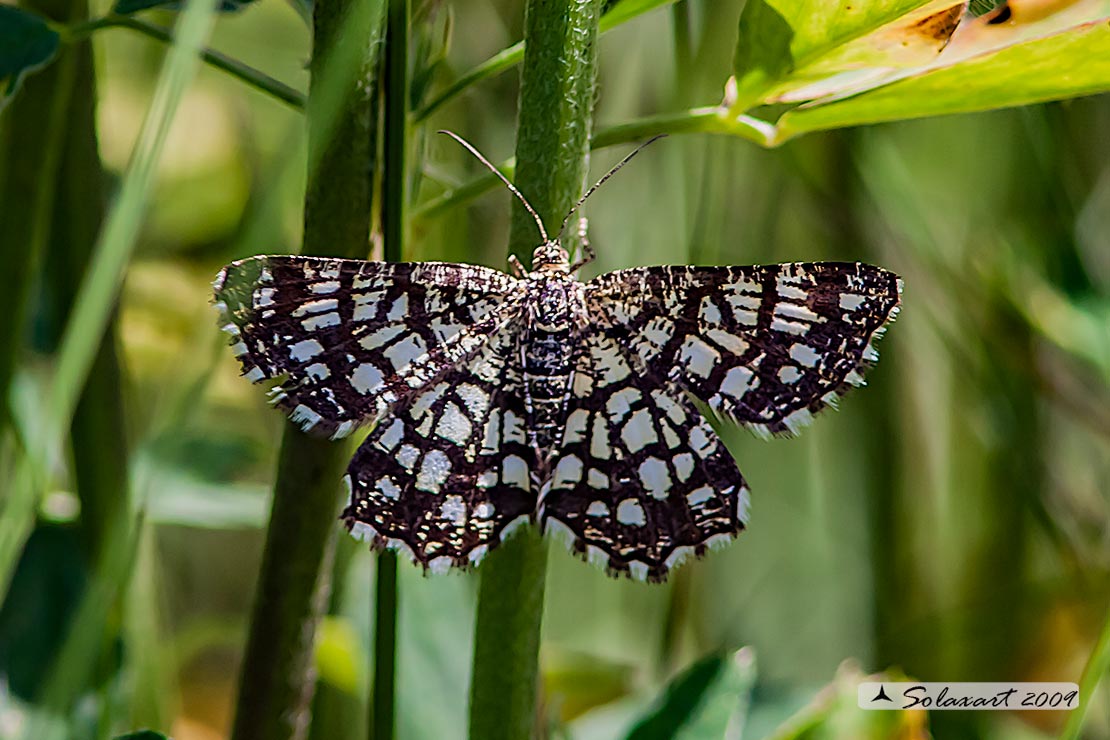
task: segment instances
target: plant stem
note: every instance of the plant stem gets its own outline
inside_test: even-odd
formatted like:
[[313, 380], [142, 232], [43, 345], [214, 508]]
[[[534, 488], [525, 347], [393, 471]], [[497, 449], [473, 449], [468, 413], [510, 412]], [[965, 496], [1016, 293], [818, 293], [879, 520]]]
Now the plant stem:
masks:
[[[307, 436], [287, 422], [280, 451], [271, 515], [240, 680], [240, 689], [232, 735], [233, 740], [287, 740], [305, 737], [314, 683], [312, 664], [315, 627], [324, 606], [336, 534], [341, 470], [348, 457], [347, 446]], [[321, 0], [314, 5], [312, 73], [308, 106], [309, 176], [305, 199], [304, 254], [365, 257], [368, 247], [372, 193], [371, 98], [376, 5], [349, 0]]]
[[[551, 0], [529, 0], [526, 13], [525, 36], [526, 49], [522, 78], [516, 153], [516, 184], [548, 226], [557, 224], [581, 194], [586, 174], [591, 135], [600, 3], [595, 0], [573, 0], [566, 2]], [[519, 203], [514, 203], [509, 251], [528, 254], [539, 238], [531, 218]]]
[[[240, 61], [215, 50], [206, 47], [201, 50], [200, 57], [204, 63], [227, 73], [252, 87], [277, 99], [298, 110], [303, 110], [305, 103], [304, 94], [280, 81]], [[143, 20], [129, 16], [109, 15], [90, 21], [72, 26], [66, 31], [63, 37], [67, 42], [74, 42], [84, 38], [99, 30], [113, 28], [124, 28], [136, 31], [153, 39], [169, 44], [173, 40], [170, 30]]]
[[279, 458], [270, 519], [248, 639], [240, 675], [239, 694], [231, 738], [235, 740], [288, 740], [304, 737], [308, 724], [308, 710], [313, 691], [312, 659], [316, 623], [324, 605], [327, 583], [323, 576], [328, 570], [334, 553], [340, 472], [346, 457], [344, 446], [308, 436], [287, 423]]
[[[516, 184], [547, 224], [557, 224], [581, 193], [587, 167], [597, 62], [597, 44], [600, 4], [597, 0], [528, 0], [525, 21], [525, 48], [516, 154]], [[469, 725], [471, 738], [525, 740], [533, 736], [536, 717], [537, 679], [547, 548], [539, 533], [528, 528], [493, 553], [482, 568], [476, 628]], [[525, 254], [539, 242], [535, 225], [521, 205], [515, 203], [509, 246], [512, 253]]]
[[397, 555], [390, 551], [382, 551], [377, 558], [374, 616], [374, 664], [372, 692], [370, 706], [370, 740], [392, 740], [395, 730], [394, 707], [395, 695], [397, 608]]
[[[389, 0], [383, 79], [383, 135], [382, 226], [383, 258], [387, 261], [401, 261], [407, 240], [407, 220], [409, 185], [409, 97], [410, 93], [409, 38], [411, 19], [410, 0]], [[375, 582], [373, 676], [369, 723], [371, 740], [393, 740], [395, 728], [394, 709], [396, 660], [397, 580], [397, 557], [393, 552], [383, 551], [378, 555]]]
[[[420, 122], [426, 119], [440, 107], [456, 97], [474, 84], [486, 78], [496, 76], [521, 62], [525, 57], [525, 42], [522, 41], [504, 49], [465, 73], [431, 100], [413, 113], [414, 122]], [[655, 0], [648, 3], [618, 3], [602, 17], [599, 26], [600, 33], [604, 33], [650, 10], [676, 2], [676, 0]], [[636, 6], [630, 10], [625, 10], [625, 6]]]
[[544, 597], [547, 547], [539, 532], [526, 527], [496, 550], [482, 567], [476, 623], [469, 724], [469, 737], [473, 740], [529, 740], [534, 734], [538, 684], [538, 658]]
[[408, 206], [408, 187], [407, 164], [409, 143], [408, 130], [408, 97], [409, 79], [408, 56], [408, 37], [410, 18], [409, 0], [389, 0], [384, 76], [384, 103], [382, 213], [383, 256], [388, 261], [401, 261], [406, 241], [406, 221]]

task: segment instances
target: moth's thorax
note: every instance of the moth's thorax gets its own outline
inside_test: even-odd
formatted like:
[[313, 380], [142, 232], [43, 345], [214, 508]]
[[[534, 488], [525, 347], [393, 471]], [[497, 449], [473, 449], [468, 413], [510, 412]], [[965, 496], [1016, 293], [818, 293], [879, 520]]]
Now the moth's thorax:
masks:
[[545, 242], [534, 249], [532, 260], [532, 271], [549, 274], [556, 273], [569, 273], [569, 256], [566, 250], [555, 240]]
[[536, 270], [528, 274], [528, 319], [531, 326], [542, 331], [556, 333], [568, 330], [585, 318], [584, 285], [568, 273]]

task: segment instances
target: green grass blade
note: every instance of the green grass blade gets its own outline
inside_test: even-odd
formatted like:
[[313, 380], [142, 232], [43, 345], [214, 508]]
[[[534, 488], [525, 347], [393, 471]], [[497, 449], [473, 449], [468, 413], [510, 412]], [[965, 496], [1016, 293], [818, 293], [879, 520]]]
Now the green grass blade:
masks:
[[123, 276], [133, 251], [151, 188], [153, 176], [177, 107], [198, 66], [198, 53], [209, 33], [214, 14], [214, 1], [193, 0], [182, 14], [175, 32], [175, 42], [168, 54], [118, 196], [102, 230], [60, 345], [57, 364], [46, 405], [42, 437], [33, 443], [34, 449], [17, 462], [4, 514], [0, 519], [0, 594], [5, 593], [19, 553], [31, 529], [41, 488], [33, 484], [41, 474], [43, 457], [56, 448], [72, 418], [76, 404], [113, 313]]
[[1069, 713], [1067, 721], [1060, 735], [1060, 740], [1076, 740], [1080, 737], [1090, 704], [1094, 699], [1096, 689], [1110, 668], [1110, 611], [1108, 611], [1097, 641], [1084, 667], [1079, 685], [1080, 689], [1079, 706]]
[[[103, 189], [107, 181], [99, 156], [96, 123], [96, 82], [91, 43], [87, 41], [72, 46], [66, 51], [75, 64], [75, 78], [69, 108], [67, 131], [53, 211], [54, 226], [50, 235], [48, 264], [53, 266], [42, 275], [52, 301], [51, 314], [60, 317], [70, 317], [73, 297], [80, 287], [105, 216], [106, 194]], [[72, 474], [81, 503], [81, 524], [87, 549], [95, 563], [106, 542], [113, 536], [114, 525], [128, 508], [128, 441], [126, 432], [120, 362], [117, 352], [117, 317], [111, 317], [73, 415], [69, 445], [73, 461]], [[87, 0], [71, 0], [71, 15], [87, 17]]]

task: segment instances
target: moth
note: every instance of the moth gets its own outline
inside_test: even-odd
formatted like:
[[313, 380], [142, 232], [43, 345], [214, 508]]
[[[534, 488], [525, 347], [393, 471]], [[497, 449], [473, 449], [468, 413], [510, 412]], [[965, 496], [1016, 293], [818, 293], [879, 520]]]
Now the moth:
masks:
[[[873, 344], [899, 308], [901, 279], [887, 270], [861, 263], [831, 262], [728, 267], [654, 266], [614, 271], [583, 283], [575, 275], [594, 255], [582, 232], [582, 258], [572, 263], [560, 240], [571, 215], [632, 153], [585, 193], [551, 239], [538, 215], [508, 179], [501, 178], [534, 218], [541, 237], [528, 271], [511, 258], [512, 274], [476, 265], [431, 262], [395, 263], [293, 256], [259, 256], [231, 263], [214, 280], [215, 301], [244, 375], [253, 382], [279, 378], [270, 400], [308, 431], [339, 438], [373, 425], [346, 470], [350, 501], [341, 518], [352, 533], [379, 548], [393, 548], [433, 572], [474, 565], [524, 523], [564, 536], [575, 553], [615, 574], [659, 582], [684, 559], [731, 540], [748, 524], [749, 492], [744, 477], [696, 403], [763, 436], [792, 434], [862, 380], [877, 358]], [[496, 173], [495, 169], [465, 141], [451, 135]]]

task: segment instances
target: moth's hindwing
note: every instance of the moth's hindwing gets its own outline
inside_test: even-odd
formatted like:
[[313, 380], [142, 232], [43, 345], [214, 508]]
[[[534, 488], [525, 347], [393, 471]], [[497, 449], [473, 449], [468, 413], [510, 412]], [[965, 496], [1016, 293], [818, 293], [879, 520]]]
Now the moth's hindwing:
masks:
[[351, 532], [379, 547], [394, 547], [435, 572], [476, 564], [514, 528], [532, 519], [537, 502], [530, 475], [536, 458], [526, 438], [519, 360], [519, 328], [514, 322], [497, 332], [472, 359], [456, 368], [400, 406], [372, 431], [351, 460], [346, 479], [351, 491], [351, 502], [342, 516]]

